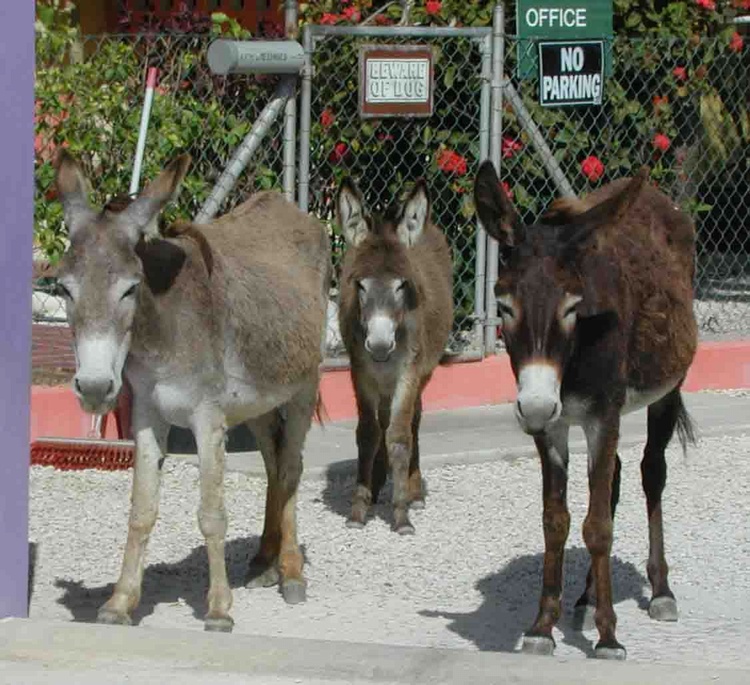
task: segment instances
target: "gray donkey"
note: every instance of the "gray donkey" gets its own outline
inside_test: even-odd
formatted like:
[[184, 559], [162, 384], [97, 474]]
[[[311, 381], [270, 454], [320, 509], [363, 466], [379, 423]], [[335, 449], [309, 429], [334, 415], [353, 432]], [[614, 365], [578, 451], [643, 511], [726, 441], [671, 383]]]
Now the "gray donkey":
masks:
[[223, 489], [226, 428], [246, 421], [254, 433], [263, 456], [268, 478], [264, 528], [259, 551], [249, 567], [248, 586], [279, 584], [286, 603], [304, 602], [306, 589], [296, 529], [296, 493], [302, 469], [301, 451], [316, 406], [330, 271], [330, 246], [325, 228], [274, 192], [258, 194], [225, 216], [200, 229], [192, 224], [175, 225], [159, 236], [157, 226], [159, 212], [174, 197], [191, 161], [187, 154], [176, 159], [127, 206], [96, 211], [88, 205], [85, 176], [74, 159], [64, 150], [58, 159], [56, 183], [71, 241], [57, 272], [73, 334], [77, 365], [73, 388], [86, 412], [104, 413], [113, 408], [125, 375], [133, 390], [133, 427], [136, 449], [129, 528], [121, 574], [111, 598], [98, 611], [99, 622], [127, 624], [140, 598], [146, 544], [157, 517], [160, 476], [170, 424], [192, 429], [198, 448], [200, 479], [199, 526], [206, 540], [210, 581], [205, 630], [232, 631], [232, 597], [227, 577], [224, 549], [227, 525]]

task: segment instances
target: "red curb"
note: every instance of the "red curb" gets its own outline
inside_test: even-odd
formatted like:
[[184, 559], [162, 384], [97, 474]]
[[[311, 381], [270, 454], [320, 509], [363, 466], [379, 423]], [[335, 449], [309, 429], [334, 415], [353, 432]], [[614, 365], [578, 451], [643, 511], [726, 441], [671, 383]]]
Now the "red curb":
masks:
[[[517, 391], [507, 355], [500, 355], [477, 362], [459, 363], [438, 367], [425, 391], [423, 399], [425, 411], [464, 408], [505, 403], [513, 400]], [[750, 388], [750, 340], [725, 342], [705, 342], [700, 345], [683, 388], [689, 392], [711, 389], [731, 389]], [[86, 437], [90, 427], [90, 417], [82, 412], [71, 390], [66, 386], [51, 387], [35, 386], [31, 388], [31, 441], [41, 437]], [[327, 417], [330, 421], [357, 418], [357, 409], [348, 369], [325, 371], [321, 381], [321, 393]], [[117, 439], [116, 421], [110, 419], [107, 423], [105, 437]]]

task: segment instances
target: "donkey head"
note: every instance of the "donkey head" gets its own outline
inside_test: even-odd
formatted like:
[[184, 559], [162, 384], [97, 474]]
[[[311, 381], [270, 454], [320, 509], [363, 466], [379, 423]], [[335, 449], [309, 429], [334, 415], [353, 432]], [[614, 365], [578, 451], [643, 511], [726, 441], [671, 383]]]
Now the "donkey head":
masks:
[[420, 298], [408, 254], [409, 249], [417, 243], [430, 219], [430, 201], [426, 183], [419, 180], [402, 206], [392, 206], [384, 216], [368, 214], [361, 193], [353, 182], [345, 180], [340, 187], [337, 197], [337, 219], [350, 251], [354, 251], [353, 266], [350, 273], [350, 283], [343, 283], [342, 288], [356, 289], [356, 296], [353, 300], [366, 350], [374, 362], [387, 362], [397, 347], [398, 342], [404, 339], [409, 321], [409, 313], [416, 309]]
[[70, 238], [70, 245], [60, 263], [58, 271], [58, 286], [66, 301], [67, 316], [73, 333], [77, 368], [73, 383], [75, 392], [84, 410], [93, 413], [105, 413], [113, 407], [122, 384], [121, 373], [129, 350], [132, 328], [141, 284], [144, 279], [144, 266], [136, 251], [142, 237], [158, 234], [157, 221], [159, 213], [175, 194], [190, 162], [188, 155], [179, 156], [146, 188], [140, 196], [120, 212], [94, 210], [89, 204], [87, 197], [88, 184], [79, 165], [64, 149], [57, 160], [56, 184]]
[[643, 168], [621, 192], [579, 215], [570, 217], [568, 223], [523, 225], [500, 183], [492, 163], [486, 162], [479, 168], [474, 190], [477, 212], [487, 232], [499, 242], [505, 262], [495, 288], [504, 339], [518, 387], [516, 416], [522, 429], [529, 434], [539, 434], [559, 418], [562, 408], [560, 391], [567, 365], [577, 344], [610, 329], [618, 320], [616, 266], [607, 261], [594, 248], [598, 227], [614, 224], [623, 218], [636, 199], [649, 171]]

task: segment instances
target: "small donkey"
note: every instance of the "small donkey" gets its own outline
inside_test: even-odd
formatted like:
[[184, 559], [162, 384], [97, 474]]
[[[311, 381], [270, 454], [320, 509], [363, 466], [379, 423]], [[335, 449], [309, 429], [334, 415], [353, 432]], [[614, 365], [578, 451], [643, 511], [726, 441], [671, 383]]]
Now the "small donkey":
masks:
[[223, 492], [226, 428], [246, 421], [256, 435], [268, 476], [264, 529], [259, 552], [251, 564], [249, 585], [268, 585], [280, 580], [282, 595], [289, 604], [304, 601], [306, 593], [296, 529], [296, 492], [302, 468], [301, 451], [316, 406], [330, 269], [329, 240], [323, 227], [275, 193], [260, 193], [203, 229], [189, 224], [170, 228], [165, 238], [158, 237], [157, 216], [175, 194], [190, 164], [187, 154], [176, 159], [131, 203], [119, 211], [91, 209], [86, 196], [87, 183], [76, 161], [64, 150], [58, 159], [56, 182], [71, 242], [57, 272], [74, 338], [77, 366], [73, 387], [85, 411], [103, 414], [113, 407], [121, 387], [123, 372], [133, 389], [133, 427], [136, 450], [129, 529], [121, 574], [111, 598], [98, 612], [99, 622], [127, 624], [140, 598], [146, 544], [157, 517], [160, 476], [170, 424], [192, 429], [197, 441], [200, 476], [199, 526], [206, 539], [210, 581], [205, 629], [231, 631], [231, 592], [227, 578], [224, 550], [227, 523]]
[[569, 426], [581, 425], [587, 441], [590, 498], [582, 533], [592, 560], [586, 590], [575, 606], [584, 617], [592, 607], [600, 639], [595, 650], [597, 658], [625, 658], [625, 648], [616, 640], [610, 565], [614, 512], [619, 497], [620, 463], [617, 451], [621, 414], [648, 406], [647, 440], [640, 471], [647, 502], [650, 550], [647, 569], [653, 592], [648, 612], [654, 620], [677, 621], [677, 604], [667, 581], [668, 569], [664, 551], [661, 498], [666, 479], [665, 449], [676, 427], [684, 443], [693, 434], [679, 391], [697, 348], [697, 328], [693, 313], [694, 227], [689, 217], [646, 181], [649, 171], [644, 168], [632, 179], [621, 179], [594, 192], [585, 200], [558, 199], [539, 225], [522, 225], [490, 162], [483, 163], [474, 182], [477, 211], [488, 233], [499, 241], [506, 258], [495, 288], [503, 323], [503, 335], [518, 386], [516, 416], [522, 429], [534, 438], [542, 466], [545, 547], [542, 594], [537, 618], [524, 638], [523, 651], [550, 653], [554, 650], [552, 631], [560, 616], [564, 549], [571, 521], [566, 504]]
[[393, 207], [384, 217], [367, 215], [360, 191], [351, 181], [343, 181], [337, 196], [337, 218], [348, 247], [342, 267], [339, 318], [342, 337], [349, 355], [359, 414], [357, 431], [358, 459], [358, 483], [354, 494], [349, 527], [363, 527], [371, 502], [376, 502], [390, 462], [393, 479], [394, 530], [403, 535], [415, 532], [408, 516], [408, 505], [424, 506], [424, 499], [419, 462], [418, 434], [421, 415], [421, 394], [443, 354], [452, 323], [452, 264], [450, 250], [443, 234], [430, 220], [430, 201], [425, 181], [418, 181], [402, 208]]

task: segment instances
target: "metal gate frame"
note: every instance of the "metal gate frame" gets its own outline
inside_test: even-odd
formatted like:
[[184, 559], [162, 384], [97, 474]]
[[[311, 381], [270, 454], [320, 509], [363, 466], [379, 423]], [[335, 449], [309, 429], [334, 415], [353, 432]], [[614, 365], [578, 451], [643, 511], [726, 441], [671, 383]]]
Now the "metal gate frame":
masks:
[[[416, 39], [469, 38], [478, 44], [481, 56], [481, 81], [479, 134], [480, 156], [483, 160], [491, 157], [498, 169], [500, 162], [500, 132], [502, 107], [499, 99], [492, 108], [491, 103], [498, 98], [498, 94], [493, 92], [493, 30], [489, 27], [469, 27], [465, 28], [390, 26], [386, 27], [366, 26], [305, 25], [302, 31], [302, 42], [305, 55], [305, 65], [302, 72], [300, 112], [298, 167], [298, 205], [303, 212], [309, 211], [311, 119], [312, 95], [314, 70], [313, 59], [318, 42], [334, 36], [357, 38], [412, 38]], [[485, 307], [487, 286], [487, 234], [477, 220], [475, 255], [475, 281], [474, 326], [479, 340], [488, 315]], [[484, 357], [485, 348], [482, 344], [481, 353], [472, 355], [473, 359]], [[469, 361], [468, 355], [462, 355], [459, 360]]]

